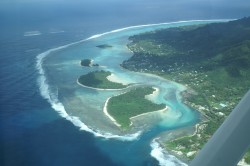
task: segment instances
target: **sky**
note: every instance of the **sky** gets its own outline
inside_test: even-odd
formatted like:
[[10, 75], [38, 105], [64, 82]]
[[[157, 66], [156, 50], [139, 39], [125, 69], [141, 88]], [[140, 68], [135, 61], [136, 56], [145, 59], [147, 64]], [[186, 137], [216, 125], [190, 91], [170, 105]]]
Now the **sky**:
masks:
[[[66, 12], [73, 12], [73, 11], [81, 13], [86, 12], [94, 14], [103, 13], [121, 13], [125, 11], [132, 12], [138, 14], [143, 9], [142, 11], [146, 11], [153, 14], [160, 12], [156, 10], [160, 10], [164, 13], [167, 14], [175, 12], [179, 12], [187, 14], [183, 11], [189, 10], [189, 12], [194, 12], [201, 13], [205, 8], [215, 12], [216, 14], [220, 11], [234, 12], [235, 10], [242, 11], [242, 15], [246, 14], [250, 14], [250, 1], [248, 0], [193, 0], [145, 0], [0, 0], [0, 11], [5, 12], [16, 11], [26, 7], [29, 11], [36, 8], [50, 11], [51, 10], [58, 10]], [[93, 10], [94, 8], [99, 10]], [[120, 11], [116, 11], [117, 8]]]
[[[2, 23], [2, 30], [4, 27], [8, 30], [10, 26], [19, 26], [31, 24], [35, 26], [37, 21], [49, 24], [55, 22], [58, 24], [61, 22], [69, 21], [73, 24], [80, 22], [85, 22], [91, 19], [103, 22], [109, 22], [110, 20], [114, 20], [116, 25], [114, 28], [120, 28], [126, 26], [155, 23], [199, 19], [235, 19], [250, 16], [250, 4], [249, 0], [174, 0], [0, 0], [0, 20]], [[71, 26], [69, 24], [63, 26]]]

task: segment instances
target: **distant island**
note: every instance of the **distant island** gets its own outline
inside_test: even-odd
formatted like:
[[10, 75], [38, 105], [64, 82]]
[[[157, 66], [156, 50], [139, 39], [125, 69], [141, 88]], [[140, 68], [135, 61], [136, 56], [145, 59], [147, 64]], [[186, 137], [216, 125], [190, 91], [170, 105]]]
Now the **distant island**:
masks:
[[129, 87], [127, 86], [129, 85], [124, 85], [120, 83], [113, 82], [108, 80], [108, 78], [112, 73], [108, 71], [106, 71], [100, 70], [102, 71], [97, 71], [91, 72], [85, 75], [80, 76], [77, 81], [80, 85], [92, 88], [94, 88], [106, 90], [121, 89]]
[[133, 89], [128, 92], [119, 95], [111, 98], [107, 100], [107, 111], [116, 121], [123, 129], [125, 129], [129, 128], [132, 124], [130, 120], [133, 117], [150, 112], [161, 110], [166, 110], [166, 105], [164, 104], [156, 104], [149, 100], [144, 97], [151, 94], [155, 91], [152, 87], [139, 87], [134, 89]]
[[112, 48], [114, 46], [106, 44], [101, 44], [103, 45], [97, 45], [96, 47], [105, 49], [106, 48]]
[[[132, 42], [128, 43], [128, 47], [134, 54], [131, 58], [123, 62], [121, 66], [132, 71], [145, 72], [151, 73], [187, 86], [188, 89], [182, 93], [184, 102], [189, 106], [194, 108], [199, 111], [204, 115], [205, 119], [196, 126], [196, 132], [192, 135], [174, 139], [165, 143], [164, 146], [178, 156], [192, 160], [196, 154], [203, 146], [230, 113], [243, 96], [249, 90], [250, 84], [250, 18], [245, 18], [225, 23], [214, 23], [201, 26], [192, 26], [164, 29], [132, 36], [128, 39]], [[250, 163], [250, 151], [248, 151], [244, 158], [247, 163]]]

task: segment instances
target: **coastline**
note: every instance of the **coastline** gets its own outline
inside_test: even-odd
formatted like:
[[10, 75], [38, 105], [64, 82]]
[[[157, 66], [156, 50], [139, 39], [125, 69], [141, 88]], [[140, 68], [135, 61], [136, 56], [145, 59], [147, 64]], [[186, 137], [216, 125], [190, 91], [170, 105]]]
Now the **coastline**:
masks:
[[[171, 155], [172, 155], [177, 158], [177, 159], [185, 164], [185, 166], [188, 166], [188, 164], [190, 161], [183, 155], [177, 154], [179, 153], [170, 149], [165, 146], [164, 147], [164, 142], [160, 140], [160, 138], [156, 139], [155, 141], [159, 144], [159, 148], [160, 146], [163, 150], [164, 153], [165, 151]], [[177, 137], [178, 139], [178, 136]]]
[[104, 114], [118, 127], [120, 127], [122, 126], [118, 123], [117, 122], [108, 112], [107, 107], [109, 101], [111, 97], [109, 97], [105, 102], [103, 109]]
[[125, 87], [127, 88], [115, 89], [108, 89], [96, 88], [88, 86], [86, 86], [80, 83], [78, 79], [77, 80], [77, 84], [85, 88], [96, 90], [105, 91], [120, 91], [125, 90], [131, 87], [132, 86]]
[[129, 85], [129, 83], [125, 83], [125, 81], [117, 77], [115, 74], [111, 73], [112, 74], [106, 77], [108, 81], [109, 80], [110, 82], [119, 83], [123, 85]]
[[150, 114], [158, 112], [164, 112], [168, 110], [168, 106], [167, 106], [163, 109], [159, 110], [145, 113], [134, 116], [129, 118], [131, 120], [135, 118], [139, 118], [138, 117]]
[[[187, 89], [190, 88], [185, 85], [174, 81], [166, 78], [163, 78], [162, 76], [155, 74], [149, 72], [137, 71], [130, 70], [126, 68], [121, 65], [120, 66], [122, 70], [136, 73], [142, 74], [147, 76], [154, 77], [163, 81], [167, 81], [176, 86], [181, 90], [179, 90], [180, 92], [178, 93], [184, 92], [182, 91], [189, 90]], [[132, 57], [135, 54], [134, 51], [132, 51], [127, 45], [127, 49], [132, 53]]]
[[93, 64], [94, 60], [92, 59], [90, 59], [90, 62], [88, 66], [82, 65], [82, 61], [81, 59], [79, 63], [81, 67], [93, 67]]
[[[103, 109], [104, 114], [118, 127], [122, 127], [121, 126], [108, 112], [107, 108], [109, 100], [113, 97], [118, 96], [122, 94], [127, 93], [125, 92], [123, 93], [109, 97], [105, 102]], [[160, 110], [158, 110], [150, 112], [143, 113], [129, 118], [130, 120], [131, 121], [129, 126], [132, 126], [133, 124], [131, 120], [132, 120], [141, 116], [143, 116], [151, 114], [158, 112], [166, 112], [169, 108], [167, 105], [166, 107]], [[154, 89], [156, 90], [151, 94], [148, 95], [152, 95], [154, 96], [158, 94], [159, 90], [160, 89], [155, 87]], [[146, 96], [148, 96], [147, 94]]]
[[[127, 29], [123, 29], [119, 30], [115, 30], [108, 33], [109, 32], [102, 34], [100, 34], [92, 36], [91, 37], [86, 39], [87, 40], [80, 41], [79, 43], [84, 41], [89, 40], [100, 37], [107, 34], [117, 32], [124, 30], [125, 30]], [[92, 89], [97, 90], [123, 90], [128, 88], [128, 87], [121, 89], [106, 89], [96, 88], [85, 86], [79, 83], [77, 78], [77, 84], [78, 84], [83, 87]], [[40, 66], [43, 60], [47, 55], [43, 56], [42, 55], [43, 54], [39, 54], [40, 56], [37, 57], [37, 67], [38, 65]], [[44, 77], [42, 76], [46, 77], [44, 75], [44, 71], [40, 69], [38, 69], [39, 73], [40, 73], [40, 77]], [[57, 48], [59, 49], [52, 50], [52, 52], [55, 51], [59, 50], [61, 48]], [[44, 98], [46, 98], [42, 93], [40, 89], [40, 92]], [[50, 101], [49, 101], [52, 106], [54, 104]], [[78, 42], [74, 43], [69, 45], [77, 44]], [[137, 26], [136, 28], [139, 27], [141, 26]], [[150, 26], [149, 24], [148, 26]], [[132, 27], [134, 28], [136, 27]], [[62, 47], [61, 49], [63, 49]], [[141, 73], [140, 71], [139, 73]]]
[[153, 93], [145, 96], [145, 98], [151, 101], [156, 97], [157, 97], [158, 94], [159, 96], [160, 89], [156, 87], [151, 87], [154, 89]]

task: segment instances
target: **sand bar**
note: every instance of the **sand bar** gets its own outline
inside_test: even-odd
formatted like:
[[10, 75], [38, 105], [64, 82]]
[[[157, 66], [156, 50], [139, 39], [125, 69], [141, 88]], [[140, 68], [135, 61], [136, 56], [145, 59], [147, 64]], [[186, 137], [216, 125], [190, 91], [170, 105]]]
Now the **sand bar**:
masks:
[[106, 77], [110, 82], [119, 83], [123, 85], [128, 85], [128, 82], [127, 84], [125, 80], [120, 78], [116, 75], [112, 73], [112, 74]]

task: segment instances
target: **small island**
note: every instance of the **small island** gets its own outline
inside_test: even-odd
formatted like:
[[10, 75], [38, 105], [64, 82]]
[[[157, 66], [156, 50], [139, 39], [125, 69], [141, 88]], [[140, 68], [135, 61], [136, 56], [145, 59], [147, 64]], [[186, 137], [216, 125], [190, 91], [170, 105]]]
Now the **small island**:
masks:
[[124, 85], [120, 83], [113, 82], [107, 79], [109, 75], [110, 77], [111, 73], [112, 72], [106, 71], [100, 70], [102, 71], [97, 71], [91, 72], [85, 75], [80, 76], [77, 81], [79, 85], [80, 84], [82, 86], [99, 89], [108, 90], [121, 89], [129, 87], [127, 86], [129, 85]]
[[91, 61], [93, 60], [89, 59], [83, 59], [85, 60], [81, 60], [80, 64], [81, 66], [90, 67], [90, 66], [92, 62]]
[[113, 97], [109, 98], [106, 103], [105, 106], [109, 115], [119, 124], [122, 129], [127, 129], [130, 127], [131, 123], [130, 119], [136, 116], [147, 113], [166, 109], [166, 105], [164, 104], [156, 104], [149, 100], [144, 97], [151, 94], [156, 90], [151, 87], [138, 87], [126, 93]]
[[96, 47], [104, 49], [107, 48], [112, 48], [114, 46], [107, 44], [103, 44], [101, 45], [97, 45]]
[[93, 62], [93, 60], [89, 59], [84, 59], [80, 61], [80, 65], [86, 67], [93, 67], [91, 66], [97, 67], [100, 65], [98, 64], [92, 64]]

